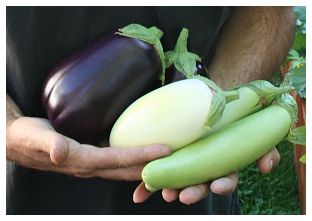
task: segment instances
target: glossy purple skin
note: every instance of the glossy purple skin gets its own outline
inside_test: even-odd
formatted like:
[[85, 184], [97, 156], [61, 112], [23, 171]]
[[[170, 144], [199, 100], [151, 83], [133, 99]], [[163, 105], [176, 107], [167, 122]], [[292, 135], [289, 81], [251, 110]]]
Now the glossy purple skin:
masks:
[[94, 41], [86, 47], [67, 57], [52, 70], [45, 83], [42, 96], [42, 102], [48, 117], [56, 131], [61, 133], [80, 142], [92, 144], [106, 143], [111, 129], [116, 120], [127, 107], [138, 98], [161, 85], [159, 78], [162, 67], [159, 57], [153, 46], [142, 41], [136, 39], [114, 35], [106, 36], [102, 37]]
[[[165, 84], [167, 84], [182, 80], [186, 79], [185, 75], [178, 71], [178, 69], [177, 71], [173, 65], [167, 69], [166, 72]], [[197, 62], [196, 65], [196, 72], [197, 74], [205, 77], [209, 77], [207, 71], [206, 71], [204, 66], [201, 62]]]

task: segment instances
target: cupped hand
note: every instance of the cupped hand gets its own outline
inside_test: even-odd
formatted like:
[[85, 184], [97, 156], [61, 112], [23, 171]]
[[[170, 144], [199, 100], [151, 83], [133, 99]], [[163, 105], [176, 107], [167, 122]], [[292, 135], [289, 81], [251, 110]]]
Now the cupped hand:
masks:
[[[208, 196], [207, 195], [211, 192], [218, 194], [223, 195], [233, 192], [236, 188], [238, 184], [238, 173], [232, 173], [227, 176], [217, 179], [209, 183], [201, 184], [193, 186], [187, 187], [181, 190], [171, 189], [162, 189], [162, 196], [165, 201], [170, 202], [174, 201], [178, 199], [181, 203], [189, 205], [197, 202]], [[277, 166], [280, 160], [280, 156], [276, 148], [273, 149], [256, 161], [257, 165], [261, 173], [265, 174], [270, 173], [273, 168]], [[145, 187], [143, 181], [136, 189], [133, 194], [133, 201], [136, 203], [141, 203], [147, 200], [152, 194]]]
[[124, 149], [111, 147], [101, 148], [94, 146], [85, 144], [81, 144], [76, 141], [56, 132], [50, 124], [48, 120], [40, 118], [20, 117], [10, 123], [7, 127], [6, 133], [7, 147], [7, 159], [14, 161], [23, 166], [45, 171], [57, 172], [85, 178], [90, 177], [98, 177], [107, 179], [126, 180], [141, 180], [141, 172], [145, 164], [150, 161], [170, 154], [170, 149], [162, 145], [153, 145], [142, 147], [136, 147]]

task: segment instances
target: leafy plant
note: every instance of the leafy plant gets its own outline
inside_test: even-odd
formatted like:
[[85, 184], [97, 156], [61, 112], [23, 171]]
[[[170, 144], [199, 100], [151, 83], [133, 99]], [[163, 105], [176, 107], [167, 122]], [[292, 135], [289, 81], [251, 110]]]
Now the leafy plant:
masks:
[[295, 39], [293, 47], [294, 50], [299, 51], [305, 56], [306, 42], [306, 8], [303, 6], [295, 6], [293, 10], [295, 14], [296, 18], [296, 32]]
[[[296, 18], [296, 33], [294, 43], [292, 49], [289, 51], [287, 60], [290, 65], [286, 78], [288, 78], [289, 83], [294, 87], [298, 96], [305, 99], [306, 97], [306, 7], [302, 6], [296, 6], [293, 10], [295, 14]], [[300, 157], [299, 162], [306, 163], [306, 154]], [[305, 133], [305, 126], [304, 131], [302, 130], [303, 133]], [[301, 145], [305, 145], [305, 139], [303, 144]]]
[[291, 65], [288, 71], [288, 75], [289, 83], [295, 88], [296, 92], [300, 97], [305, 98], [306, 98], [306, 61], [305, 57], [300, 56], [299, 52], [293, 49], [292, 48], [289, 52], [288, 60], [289, 58]]
[[287, 61], [291, 64], [287, 76], [289, 79], [290, 84], [294, 87], [298, 95], [302, 98], [306, 98], [306, 7], [301, 6], [297, 6], [293, 8], [296, 18], [296, 33], [294, 43], [292, 48], [288, 54]]

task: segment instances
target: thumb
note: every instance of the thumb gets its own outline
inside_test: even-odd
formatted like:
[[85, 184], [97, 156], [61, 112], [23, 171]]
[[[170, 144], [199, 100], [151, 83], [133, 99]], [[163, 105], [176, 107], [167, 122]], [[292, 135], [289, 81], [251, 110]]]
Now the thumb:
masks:
[[68, 157], [69, 153], [69, 146], [68, 142], [65, 138], [65, 137], [60, 134], [53, 132], [48, 132], [48, 138], [45, 143], [45, 147], [47, 148], [47, 152], [50, 154], [50, 158], [53, 163], [57, 165], [59, 165], [66, 161]]
[[266, 174], [270, 173], [274, 167], [276, 167], [279, 163], [280, 159], [280, 155], [277, 149], [275, 148], [272, 149], [272, 150], [267, 153], [258, 160], [257, 161], [257, 165], [261, 173]]
[[114, 163], [122, 167], [126, 167], [138, 164], [149, 162], [158, 158], [164, 157], [169, 155], [171, 152], [170, 148], [166, 146], [158, 144], [155, 144], [151, 145], [139, 147], [125, 148], [110, 148], [111, 151], [115, 151], [115, 155], [119, 156], [115, 158], [118, 160]]
[[[21, 117], [12, 122], [7, 129], [7, 144], [11, 149], [15, 148], [15, 149], [24, 153], [25, 155], [36, 158], [42, 156], [42, 153], [48, 154], [51, 160], [55, 164], [60, 164], [64, 162], [68, 157], [69, 151], [69, 143], [64, 136], [54, 131], [52, 127], [47, 120], [39, 118]], [[46, 158], [43, 160], [47, 160]]]
[[32, 118], [28, 118], [28, 125], [31, 130], [29, 130], [29, 135], [33, 138], [31, 139], [34, 143], [34, 147], [43, 151], [49, 154], [51, 160], [54, 164], [59, 165], [66, 161], [68, 157], [69, 153], [69, 144], [66, 137], [56, 132], [46, 119], [42, 119]]

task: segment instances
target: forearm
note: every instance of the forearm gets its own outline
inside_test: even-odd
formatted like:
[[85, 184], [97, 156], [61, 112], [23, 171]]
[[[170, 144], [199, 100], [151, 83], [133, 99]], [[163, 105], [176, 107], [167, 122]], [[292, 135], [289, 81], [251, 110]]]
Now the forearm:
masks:
[[20, 109], [13, 100], [7, 93], [6, 95], [6, 156], [8, 160], [14, 160], [14, 156], [13, 158], [14, 152], [12, 146], [12, 138], [11, 140], [12, 134], [10, 129], [9, 131], [9, 127], [12, 123], [14, 121], [22, 116], [23, 116], [22, 112]]
[[218, 44], [216, 53], [208, 68], [211, 78], [223, 88], [228, 88], [235, 87], [246, 82], [258, 79], [269, 79], [282, 62], [292, 44], [295, 31], [295, 19], [292, 11], [292, 7], [234, 7], [228, 21], [222, 31]]
[[6, 126], [7, 128], [10, 123], [23, 115], [21, 111], [14, 101], [13, 100], [7, 93], [6, 96]]

